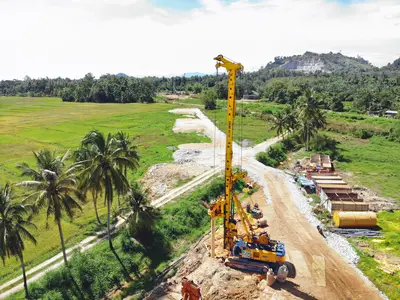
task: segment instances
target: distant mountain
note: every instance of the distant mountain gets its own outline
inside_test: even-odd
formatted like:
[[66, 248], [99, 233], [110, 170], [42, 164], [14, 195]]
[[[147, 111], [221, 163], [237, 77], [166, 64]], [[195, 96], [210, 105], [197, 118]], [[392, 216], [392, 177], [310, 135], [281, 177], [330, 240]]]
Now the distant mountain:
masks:
[[130, 77], [124, 73], [119, 73], [117, 74], [116, 75], [116, 76], [121, 77]]
[[381, 69], [390, 70], [400, 70], [400, 58], [399, 58], [392, 63], [390, 63], [386, 66]]
[[192, 77], [197, 76], [201, 77], [206, 75], [207, 74], [196, 72], [188, 72], [190, 73], [186, 73], [185, 72], [184, 77], [188, 78]]
[[327, 73], [334, 73], [343, 71], [358, 72], [362, 72], [371, 71], [378, 68], [375, 67], [366, 60], [359, 56], [357, 58], [346, 56], [340, 53], [325, 53], [321, 54], [310, 52], [306, 52], [302, 55], [298, 55], [286, 57], [276, 57], [273, 62], [269, 63], [266, 67], [268, 69], [283, 69], [289, 71], [296, 71], [304, 73], [314, 73], [318, 72]]

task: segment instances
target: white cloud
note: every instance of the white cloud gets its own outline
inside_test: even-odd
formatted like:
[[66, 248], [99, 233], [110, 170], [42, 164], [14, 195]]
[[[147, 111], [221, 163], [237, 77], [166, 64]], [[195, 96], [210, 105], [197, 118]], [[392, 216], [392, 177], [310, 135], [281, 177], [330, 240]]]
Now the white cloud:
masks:
[[214, 64], [212, 58], [221, 53], [243, 63], [247, 70], [257, 69], [277, 56], [299, 54], [308, 51], [321, 52], [338, 51], [351, 56], [360, 55], [377, 65], [384, 65], [400, 56], [400, 2], [396, 0], [373, 0], [345, 6], [322, 0], [266, 0], [255, 3], [245, 0], [240, 0], [229, 5], [217, 0], [202, 0], [203, 8], [185, 12], [181, 12], [154, 7], [144, 0], [40, 0], [0, 0], [0, 79], [21, 78], [25, 75], [33, 77], [57, 76], [77, 78], [90, 71], [97, 76], [102, 74], [123, 72], [135, 76], [181, 74], [192, 71], [212, 73]]

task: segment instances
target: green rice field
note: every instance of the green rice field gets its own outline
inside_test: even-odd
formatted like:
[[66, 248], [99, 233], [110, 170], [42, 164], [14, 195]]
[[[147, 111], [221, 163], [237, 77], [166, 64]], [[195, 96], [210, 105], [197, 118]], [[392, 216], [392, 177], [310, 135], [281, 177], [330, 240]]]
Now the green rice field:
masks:
[[[206, 138], [195, 134], [174, 134], [172, 130], [175, 120], [180, 116], [169, 113], [175, 106], [168, 104], [115, 104], [71, 103], [63, 102], [58, 98], [34, 98], [0, 97], [0, 185], [7, 183], [16, 183], [23, 180], [15, 166], [25, 161], [34, 167], [34, 158], [32, 152], [44, 148], [55, 150], [60, 154], [78, 147], [83, 136], [92, 129], [96, 129], [106, 133], [114, 133], [120, 130], [124, 131], [135, 137], [142, 163], [136, 173], [129, 174], [131, 179], [140, 178], [152, 164], [172, 161], [172, 151], [168, 150], [166, 146], [176, 146], [180, 144], [210, 141]], [[38, 228], [32, 231], [38, 242], [36, 248], [27, 242], [24, 254], [28, 269], [47, 259], [60, 251], [60, 242], [57, 228], [50, 218], [49, 223], [49, 228], [46, 228], [46, 221], [44, 213], [33, 219]], [[88, 202], [72, 221], [65, 218], [63, 224], [64, 234], [68, 247], [98, 229], [92, 203]], [[21, 274], [19, 262], [11, 258], [0, 269], [0, 284]], [[106, 210], [99, 201], [99, 213], [104, 217]], [[17, 201], [21, 200], [20, 192], [16, 190]]]

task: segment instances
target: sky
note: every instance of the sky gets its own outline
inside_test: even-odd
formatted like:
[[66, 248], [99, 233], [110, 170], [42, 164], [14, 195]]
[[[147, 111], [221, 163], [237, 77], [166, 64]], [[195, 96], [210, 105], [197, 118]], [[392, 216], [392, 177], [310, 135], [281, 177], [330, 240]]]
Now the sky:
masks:
[[247, 71], [256, 70], [265, 65], [276, 56], [289, 56], [310, 51], [319, 53], [336, 52], [351, 56], [360, 55], [375, 65], [382, 66], [400, 57], [400, 0], [178, 0], [0, 0], [0, 79], [22, 79], [26, 74], [32, 78], [47, 77], [59, 77], [80, 78], [90, 72], [97, 77], [103, 74], [125, 73], [131, 76], [164, 76], [181, 75], [188, 72], [215, 73], [213, 57], [222, 54], [243, 64]]

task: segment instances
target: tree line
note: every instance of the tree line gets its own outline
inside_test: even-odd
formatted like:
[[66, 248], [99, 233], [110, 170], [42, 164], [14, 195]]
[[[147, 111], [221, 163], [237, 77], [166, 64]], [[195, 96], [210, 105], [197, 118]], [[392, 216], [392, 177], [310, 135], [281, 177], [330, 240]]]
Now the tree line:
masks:
[[[293, 104], [306, 88], [310, 88], [325, 99], [323, 107], [336, 111], [343, 111], [345, 102], [353, 102], [354, 108], [362, 112], [390, 109], [398, 109], [400, 105], [400, 73], [395, 64], [389, 68], [371, 68], [371, 70], [343, 69], [333, 73], [316, 72], [312, 74], [308, 74], [277, 67], [282, 59], [278, 57], [275, 62], [267, 65], [254, 72], [243, 73], [238, 77], [236, 94], [238, 99], [248, 95], [256, 95], [265, 100]], [[0, 95], [13, 96], [44, 96], [61, 97], [64, 101], [87, 102], [113, 102], [120, 103], [143, 102], [152, 102], [156, 93], [161, 92], [173, 93], [177, 92], [198, 94], [212, 88], [218, 99], [226, 99], [228, 93], [226, 73], [218, 76], [211, 75], [187, 77], [182, 76], [168, 77], [150, 77], [142, 78], [124, 77], [113, 75], [104, 75], [97, 79], [90, 73], [83, 78], [75, 80], [59, 78], [53, 79], [46, 78], [34, 79], [27, 77], [23, 80], [14, 80], [0, 81]]]
[[24, 80], [0, 81], [0, 95], [7, 96], [16, 96], [39, 97], [47, 96], [54, 97], [60, 97], [63, 101], [70, 102], [85, 102], [108, 103], [150, 103], [154, 101], [154, 97], [156, 93], [156, 87], [152, 79], [148, 78], [139, 79], [139, 78], [124, 77], [113, 75], [102, 75], [99, 79], [95, 79], [93, 75], [89, 73], [82, 79], [75, 80], [59, 78], [53, 79], [46, 78], [34, 79], [27, 77]]

